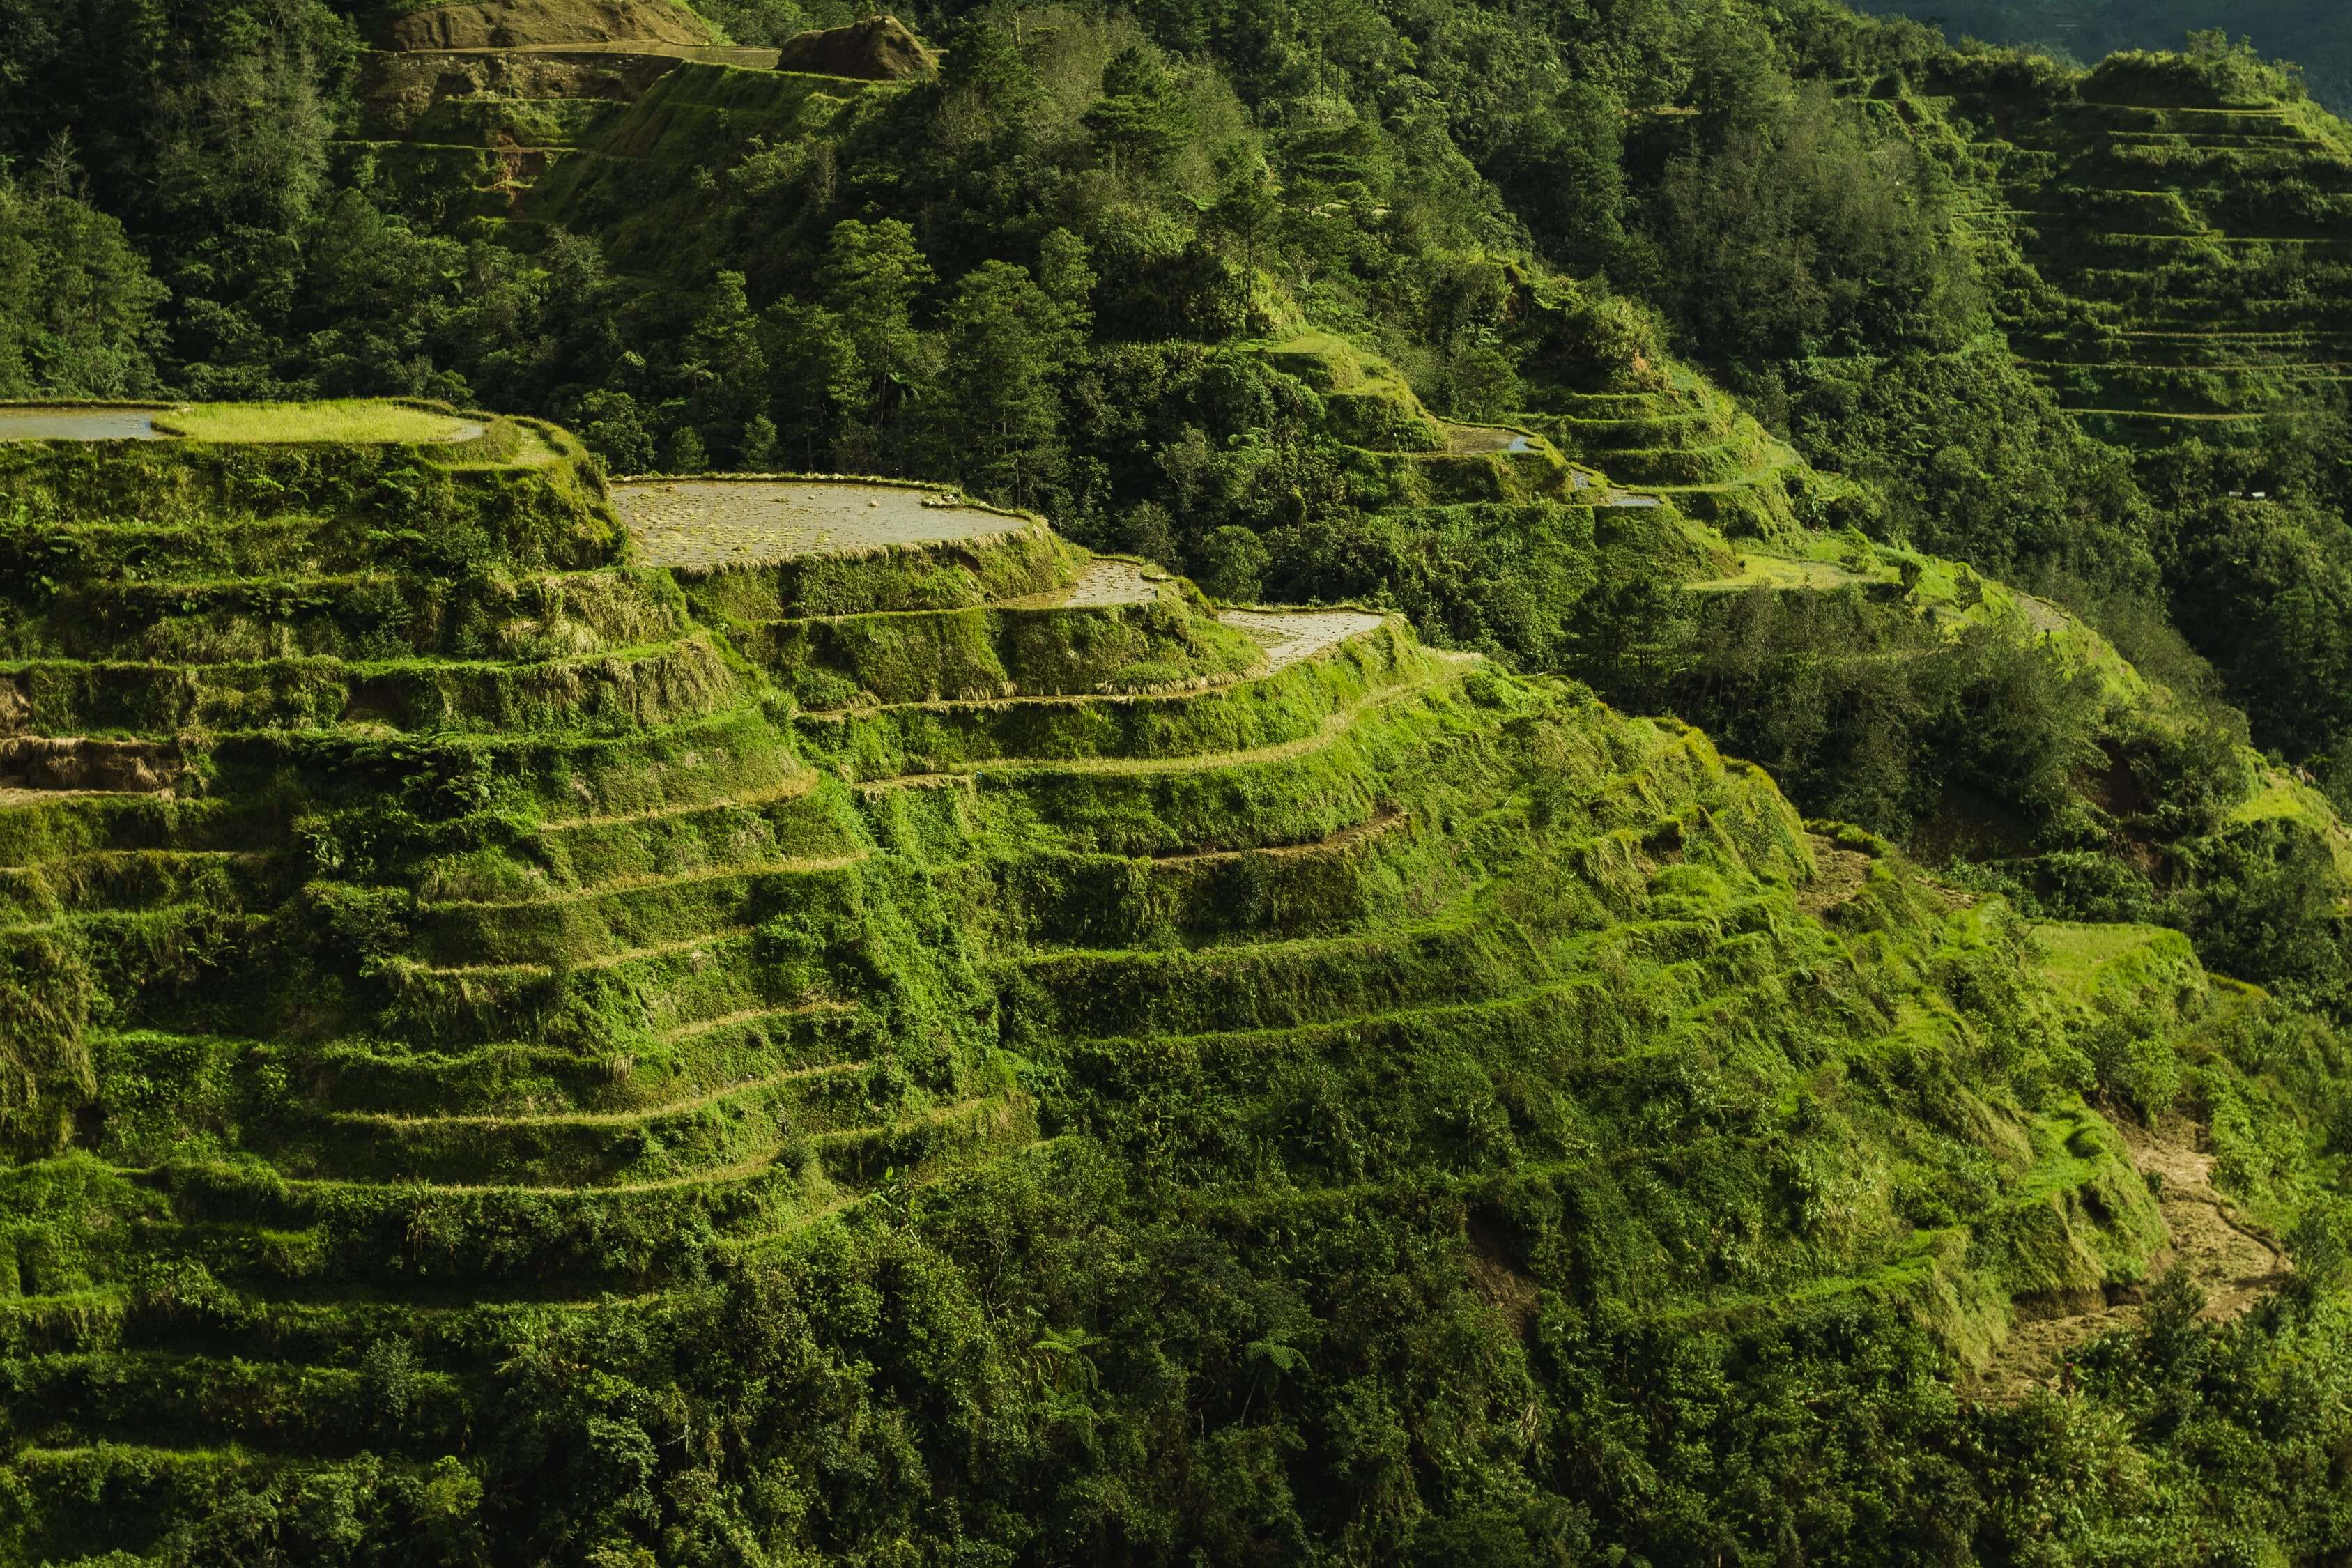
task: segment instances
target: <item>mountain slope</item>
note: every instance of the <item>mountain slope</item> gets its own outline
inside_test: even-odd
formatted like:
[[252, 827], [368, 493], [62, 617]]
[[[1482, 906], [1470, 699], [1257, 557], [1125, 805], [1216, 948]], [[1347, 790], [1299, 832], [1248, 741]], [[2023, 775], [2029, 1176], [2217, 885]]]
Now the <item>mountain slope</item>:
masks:
[[[1348, 1394], [1295, 1369], [1395, 1352], [1448, 1321], [1481, 1359], [1455, 1418], [1503, 1424], [1538, 1311], [1768, 1322], [1852, 1296], [1901, 1307], [1970, 1363], [2001, 1340], [2011, 1306], [2139, 1281], [2167, 1230], [2113, 1130], [2081, 1100], [2089, 1027], [2167, 1028], [2202, 1011], [2203, 979], [2175, 942], [2157, 988], [2070, 1001], [2013, 915], [1928, 884], [1866, 837], [1808, 834], [1767, 779], [1680, 725], [1618, 717], [1574, 688], [1515, 679], [1353, 609], [1212, 614], [1186, 586], [919, 491], [788, 480], [622, 486], [634, 546], [561, 432], [529, 426], [527, 450], [19, 444], [5, 453], [19, 553], [50, 564], [18, 606], [19, 735], [172, 758], [168, 789], [23, 789], [3, 807], [16, 866], [8, 1409], [16, 1550], [51, 1559], [241, 1540], [304, 1553], [327, 1496], [390, 1528], [507, 1556], [719, 1527], [848, 1551], [874, 1526], [750, 1492], [687, 1503], [736, 1465], [815, 1462], [805, 1437], [688, 1435], [754, 1408], [682, 1363], [673, 1394], [620, 1394], [561, 1372], [563, 1344], [673, 1332], [916, 1246], [927, 1277], [877, 1283], [885, 1312], [982, 1312], [952, 1331], [963, 1373], [809, 1300], [811, 1351], [879, 1357], [844, 1388], [899, 1434], [820, 1439], [928, 1470], [934, 1539], [1003, 1540], [986, 1478], [1060, 1466], [1064, 1436], [1146, 1431], [1157, 1359], [1197, 1379], [1225, 1442], [1333, 1421]], [[1207, 1323], [1158, 1350], [1102, 1332], [1127, 1307], [1062, 1300], [1051, 1245], [983, 1239], [1080, 1189], [1118, 1236], [1173, 1225], [1199, 1252], [1164, 1281], [1197, 1292], [1234, 1266], [1260, 1282], [1252, 1353]], [[1428, 1298], [1391, 1321], [1357, 1321], [1344, 1277], [1268, 1273], [1270, 1237], [1322, 1231], [1344, 1214], [1426, 1257]], [[837, 505], [833, 554], [761, 520]], [[1531, 1478], [1520, 1441], [1495, 1425], [1484, 1467]], [[976, 1451], [955, 1411], [996, 1410]], [[1178, 1536], [1249, 1526], [1214, 1510]]]

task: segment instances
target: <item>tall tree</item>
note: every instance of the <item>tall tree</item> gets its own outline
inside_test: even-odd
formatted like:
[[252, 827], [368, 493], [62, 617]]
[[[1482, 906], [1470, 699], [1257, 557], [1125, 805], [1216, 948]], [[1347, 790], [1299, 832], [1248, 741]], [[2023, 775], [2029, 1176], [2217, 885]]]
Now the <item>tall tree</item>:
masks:
[[1086, 112], [1085, 121], [1101, 158], [1113, 174], [1149, 180], [1161, 174], [1192, 132], [1192, 119], [1177, 82], [1155, 49], [1144, 45], [1129, 45], [1113, 57], [1103, 71], [1103, 99]]
[[926, 411], [927, 455], [945, 471], [961, 473], [974, 487], [1017, 506], [1033, 506], [1061, 476], [1066, 460], [1056, 379], [1078, 345], [1066, 310], [1033, 281], [1026, 268], [992, 260], [964, 276], [943, 317], [944, 352], [937, 395]]
[[[682, 345], [677, 378], [687, 403], [687, 416], [712, 454], [722, 458], [738, 457], [755, 421], [765, 420], [768, 366], [759, 323], [750, 309], [742, 272], [720, 271], [699, 314]], [[766, 439], [774, 440], [772, 426]]]
[[936, 277], [907, 223], [894, 218], [869, 225], [856, 219], [845, 220], [834, 228], [825, 261], [816, 274], [824, 307], [837, 321], [850, 352], [837, 365], [832, 395], [848, 420], [877, 432], [887, 428], [910, 389], [923, 348], [912, 319], [913, 305]]
[[113, 398], [152, 392], [157, 381], [151, 353], [160, 342], [156, 311], [167, 296], [126, 239], [121, 224], [58, 188], [42, 195], [24, 192], [0, 174], [0, 395], [54, 394]]

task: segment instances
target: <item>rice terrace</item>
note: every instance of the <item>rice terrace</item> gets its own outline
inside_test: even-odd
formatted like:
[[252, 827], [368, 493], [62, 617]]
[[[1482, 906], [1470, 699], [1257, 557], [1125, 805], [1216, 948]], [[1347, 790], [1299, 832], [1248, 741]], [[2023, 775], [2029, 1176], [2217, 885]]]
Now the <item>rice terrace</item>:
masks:
[[1831, 0], [1585, 5], [924, 5], [889, 16], [806, 0], [0, 0], [0, 1563], [38, 1568], [2330, 1568], [2352, 1552], [2352, 139], [2330, 85], [2214, 31], [2083, 62], [2047, 26], [2119, 28], [2126, 8], [1976, 7], [1993, 41]]

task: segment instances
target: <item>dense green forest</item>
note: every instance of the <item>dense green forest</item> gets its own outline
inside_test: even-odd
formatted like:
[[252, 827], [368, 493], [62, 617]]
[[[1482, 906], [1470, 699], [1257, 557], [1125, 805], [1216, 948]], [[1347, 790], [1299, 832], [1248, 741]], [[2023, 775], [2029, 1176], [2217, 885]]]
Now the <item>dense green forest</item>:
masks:
[[[0, 1562], [129, 1564], [2325, 1564], [2352, 1553], [2352, 1215], [2339, 1176], [2352, 1111], [2352, 138], [2326, 18], [2116, 5], [1874, 17], [1825, 0], [1144, 0], [1134, 7], [909, 5], [902, 39], [839, 1], [0, 0], [0, 402], [151, 411], [162, 441], [0, 441]], [[838, 504], [921, 526], [886, 548], [732, 560], [666, 532], [708, 473], [868, 478]]]

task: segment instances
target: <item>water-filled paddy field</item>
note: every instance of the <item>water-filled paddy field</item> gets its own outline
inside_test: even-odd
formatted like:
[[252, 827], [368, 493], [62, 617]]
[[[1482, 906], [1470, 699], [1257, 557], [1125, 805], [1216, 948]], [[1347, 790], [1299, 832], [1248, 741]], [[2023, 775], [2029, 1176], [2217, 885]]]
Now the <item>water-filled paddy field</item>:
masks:
[[0, 440], [82, 440], [154, 439], [163, 437], [152, 421], [158, 409], [117, 409], [0, 407]]
[[688, 569], [779, 561], [804, 555], [919, 544], [1000, 534], [1024, 525], [1021, 519], [993, 510], [946, 500], [944, 490], [898, 485], [851, 482], [723, 479], [634, 481], [612, 487], [622, 518], [656, 565]]

